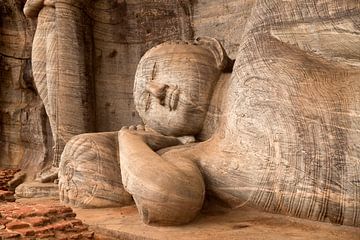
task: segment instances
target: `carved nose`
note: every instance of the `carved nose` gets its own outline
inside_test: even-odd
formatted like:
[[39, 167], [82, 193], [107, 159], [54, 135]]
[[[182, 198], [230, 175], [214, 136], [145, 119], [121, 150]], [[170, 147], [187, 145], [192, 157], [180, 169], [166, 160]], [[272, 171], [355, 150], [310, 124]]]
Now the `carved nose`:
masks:
[[153, 82], [148, 82], [146, 85], [146, 91], [150, 93], [152, 95], [158, 99], [161, 105], [165, 105], [165, 102], [166, 92], [169, 87], [168, 85], [164, 84], [157, 83]]

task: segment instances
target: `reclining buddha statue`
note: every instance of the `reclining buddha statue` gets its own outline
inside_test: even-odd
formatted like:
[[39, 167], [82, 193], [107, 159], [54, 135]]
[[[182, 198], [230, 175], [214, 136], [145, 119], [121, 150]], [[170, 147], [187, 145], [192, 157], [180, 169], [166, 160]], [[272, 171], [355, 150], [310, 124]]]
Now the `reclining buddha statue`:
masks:
[[[208, 110], [212, 96], [220, 93], [219, 88], [224, 86], [224, 80], [230, 75], [225, 72], [231, 71], [233, 63], [227, 56], [220, 43], [213, 38], [198, 38], [194, 43], [178, 41], [166, 42], [148, 51], [142, 58], [139, 64], [135, 78], [134, 95], [135, 105], [146, 126], [132, 126], [124, 128], [117, 132], [82, 134], [74, 137], [67, 144], [61, 158], [59, 174], [60, 197], [63, 202], [82, 207], [98, 207], [119, 206], [131, 203], [131, 194], [137, 206], [144, 221], [148, 223], [168, 225], [187, 223], [195, 217], [202, 206], [205, 194], [205, 188], [204, 179], [196, 161], [196, 154], [192, 150], [198, 143], [193, 142], [209, 138], [215, 127], [218, 117], [209, 115]], [[170, 151], [170, 146], [177, 146], [175, 152]], [[214, 110], [220, 107], [213, 105]]]
[[356, 226], [360, 226], [360, 144], [360, 113], [359, 26], [359, 7], [356, 1], [286, 1], [260, 0], [255, 3], [239, 43], [239, 51], [231, 74], [226, 74], [232, 64], [217, 41], [205, 38], [194, 43], [168, 42], [151, 49], [141, 59], [135, 76], [134, 97], [136, 106], [145, 126], [131, 126], [118, 132], [89, 134], [76, 136], [67, 143], [61, 158], [59, 175], [60, 195], [63, 202], [82, 207], [99, 207], [130, 204], [133, 198], [144, 222], [150, 224], [172, 225], [189, 223], [197, 215], [203, 204], [205, 193], [217, 197], [232, 207], [250, 206], [267, 211], [319, 221]]

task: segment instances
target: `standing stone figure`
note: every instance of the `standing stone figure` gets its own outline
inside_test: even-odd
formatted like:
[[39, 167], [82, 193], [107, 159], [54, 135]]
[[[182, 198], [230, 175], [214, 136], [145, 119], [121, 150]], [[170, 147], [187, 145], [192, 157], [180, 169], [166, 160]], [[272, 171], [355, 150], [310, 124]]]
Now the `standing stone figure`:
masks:
[[[57, 106], [57, 71], [58, 67], [57, 50], [57, 41], [55, 25], [55, 6], [54, 1], [34, 0], [28, 0], [25, 5], [24, 10], [24, 14], [28, 17], [38, 17], [36, 32], [34, 38], [32, 56], [32, 68], [36, 87], [40, 97], [42, 99], [46, 112], [48, 116], [52, 132], [54, 144], [53, 150], [54, 154], [53, 162], [52, 166], [55, 167], [58, 165], [60, 155], [65, 143], [58, 137], [57, 118], [56, 114]], [[43, 176], [42, 181], [53, 180], [56, 176], [56, 171], [53, 169]]]
[[24, 14], [28, 17], [37, 17], [37, 27], [33, 42], [32, 59], [32, 66], [35, 84], [38, 92], [43, 102], [49, 119], [54, 143], [53, 152], [53, 160], [51, 168], [39, 174], [39, 180], [42, 182], [50, 182], [57, 178], [58, 167], [61, 154], [66, 143], [72, 136], [89, 131], [93, 130], [93, 114], [89, 114], [89, 110], [92, 103], [91, 98], [91, 72], [87, 67], [85, 63], [86, 54], [85, 47], [84, 33], [87, 29], [84, 23], [84, 13], [77, 7], [82, 2], [78, 1], [27, 0], [24, 9]]

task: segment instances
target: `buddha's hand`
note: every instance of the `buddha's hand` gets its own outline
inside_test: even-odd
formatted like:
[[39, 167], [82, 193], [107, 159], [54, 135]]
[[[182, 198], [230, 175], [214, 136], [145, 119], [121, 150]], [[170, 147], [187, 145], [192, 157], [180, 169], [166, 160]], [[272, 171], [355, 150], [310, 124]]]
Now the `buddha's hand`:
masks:
[[126, 127], [122, 127], [122, 128], [119, 132], [119, 138], [122, 138], [124, 141], [126, 138], [130, 138], [134, 139], [134, 137], [138, 140], [143, 142], [147, 144], [153, 151], [156, 151], [160, 149], [168, 147], [182, 144], [182, 143], [178, 138], [171, 136], [166, 136], [159, 133], [142, 125], [136, 125], [138, 126], [131, 125], [133, 126]]

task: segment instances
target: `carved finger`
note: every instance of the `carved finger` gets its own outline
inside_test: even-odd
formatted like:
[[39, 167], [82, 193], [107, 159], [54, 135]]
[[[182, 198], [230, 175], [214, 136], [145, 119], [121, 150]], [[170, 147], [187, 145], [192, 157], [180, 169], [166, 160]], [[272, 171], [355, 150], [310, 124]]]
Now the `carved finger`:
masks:
[[144, 125], [137, 125], [136, 129], [137, 127], [137, 130], [145, 131], [145, 129]]
[[129, 127], [127, 126], [123, 126], [122, 125], [121, 130], [129, 129]]
[[156, 132], [156, 131], [149, 127], [145, 125], [144, 128], [145, 126], [145, 131], [152, 132]]
[[132, 125], [130, 127], [129, 125], [129, 130], [133, 131], [136, 130], [136, 126]]

